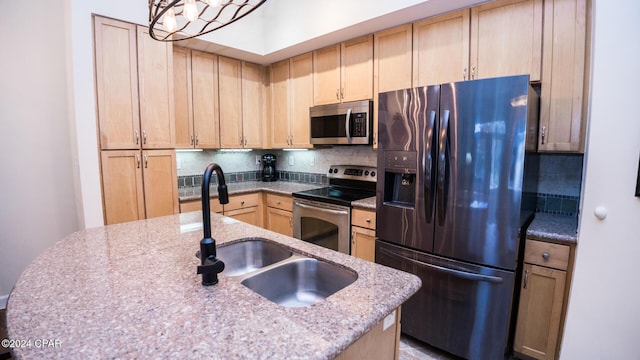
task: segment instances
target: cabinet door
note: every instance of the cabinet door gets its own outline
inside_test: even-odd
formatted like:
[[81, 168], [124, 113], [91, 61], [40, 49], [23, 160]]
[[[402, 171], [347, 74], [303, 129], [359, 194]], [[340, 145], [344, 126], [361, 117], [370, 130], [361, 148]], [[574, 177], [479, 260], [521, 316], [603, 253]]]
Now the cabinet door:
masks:
[[369, 99], [373, 98], [373, 35], [369, 35], [348, 41], [341, 44], [341, 75], [340, 100], [344, 102]]
[[[389, 91], [410, 88], [412, 80], [412, 25], [408, 24], [402, 26], [379, 32], [374, 34], [374, 84], [374, 92], [375, 96], [373, 96], [374, 109], [378, 109], [378, 93]], [[373, 134], [373, 147], [377, 149], [378, 115], [378, 111], [374, 111]]]
[[289, 59], [272, 64], [270, 67], [271, 95], [271, 105], [270, 118], [271, 122], [270, 131], [270, 144], [272, 148], [284, 148], [288, 147], [290, 138], [289, 121], [290, 116], [289, 111]]
[[370, 229], [361, 228], [356, 226], [352, 226], [352, 242], [351, 255], [359, 258], [373, 262], [375, 261], [375, 231]]
[[264, 148], [266, 121], [265, 90], [264, 68], [259, 65], [246, 62], [242, 62], [242, 120], [243, 125], [242, 132], [244, 139], [243, 146], [247, 148]]
[[241, 62], [238, 60], [227, 58], [220, 56], [218, 59], [218, 65], [219, 69], [218, 78], [219, 83], [220, 139], [221, 148], [241, 148], [243, 143], [242, 134], [242, 103], [241, 72]]
[[139, 84], [140, 116], [140, 123], [142, 138], [142, 147], [146, 149], [175, 148], [175, 128], [173, 94], [173, 82], [172, 43], [157, 41], [151, 38], [148, 31], [148, 27], [137, 26], [137, 45]]
[[537, 359], [555, 359], [563, 301], [566, 273], [564, 271], [547, 268], [525, 263], [523, 269], [523, 275], [514, 345], [514, 350]]
[[340, 87], [341, 83], [340, 78], [340, 44], [336, 44], [313, 52], [313, 65], [314, 105], [329, 104], [340, 102]]
[[176, 148], [193, 148], [195, 140], [193, 129], [193, 112], [191, 100], [192, 96], [191, 50], [174, 46], [173, 51], [173, 82], [175, 130], [176, 142]]
[[309, 109], [313, 104], [313, 58], [311, 53], [307, 53], [291, 59], [290, 64], [290, 84], [291, 88], [290, 99], [290, 131], [291, 135], [290, 142], [290, 146], [297, 148], [308, 148], [312, 147], [310, 140], [310, 132]]
[[413, 27], [413, 86], [421, 86], [452, 82], [465, 80], [469, 78], [469, 31], [470, 11], [468, 9], [426, 19], [415, 23]]
[[249, 224], [257, 226], [262, 226], [261, 215], [262, 214], [258, 211], [259, 207], [251, 207], [229, 211], [225, 211], [224, 215]]
[[194, 123], [195, 145], [196, 148], [207, 148], [211, 149], [220, 147], [218, 102], [218, 61], [217, 56], [192, 50], [192, 74], [193, 100], [192, 98]]
[[542, 0], [499, 0], [487, 4], [471, 8], [471, 45], [470, 54], [471, 78], [486, 78], [511, 75], [530, 74], [531, 81], [539, 81], [541, 77], [542, 31]]
[[129, 150], [127, 151], [101, 151], [101, 158], [103, 200], [105, 223], [106, 225], [145, 219], [144, 193], [142, 171], [142, 161], [140, 151], [136, 150]]
[[556, 0], [544, 2], [545, 9], [543, 67], [540, 104], [540, 126], [538, 146], [539, 151], [553, 151], [584, 152], [586, 93], [585, 79], [588, 75], [585, 70], [587, 52], [586, 48], [587, 10], [586, 0]]
[[179, 213], [179, 207], [177, 187], [176, 154], [174, 150], [151, 150], [147, 151], [143, 151], [143, 170], [145, 201], [146, 217], [149, 218], [175, 214]]
[[95, 16], [94, 20], [96, 87], [100, 143], [101, 149], [140, 149], [140, 131], [138, 89], [138, 78], [136, 46], [136, 29], [135, 25]]
[[271, 207], [267, 207], [266, 214], [266, 228], [269, 230], [288, 236], [293, 237], [292, 220], [292, 212], [283, 210], [276, 208]]

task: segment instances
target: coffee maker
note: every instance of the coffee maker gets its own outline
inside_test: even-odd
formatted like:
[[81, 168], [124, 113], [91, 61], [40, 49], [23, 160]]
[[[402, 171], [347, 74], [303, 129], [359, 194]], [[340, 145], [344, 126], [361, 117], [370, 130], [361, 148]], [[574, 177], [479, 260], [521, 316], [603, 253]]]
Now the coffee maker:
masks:
[[271, 181], [276, 181], [278, 177], [275, 166], [276, 162], [276, 157], [272, 154], [264, 154], [262, 158], [263, 169], [262, 170], [262, 181], [268, 182]]

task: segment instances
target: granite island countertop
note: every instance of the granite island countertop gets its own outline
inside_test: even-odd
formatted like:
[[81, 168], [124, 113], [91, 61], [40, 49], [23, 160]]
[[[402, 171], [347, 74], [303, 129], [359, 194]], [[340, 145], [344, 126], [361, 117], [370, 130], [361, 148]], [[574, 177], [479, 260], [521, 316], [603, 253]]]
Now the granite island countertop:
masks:
[[83, 230], [70, 235], [43, 252], [22, 274], [9, 297], [7, 312], [7, 325], [9, 338], [29, 340], [46, 339], [56, 340], [59, 346], [14, 348], [13, 354], [16, 359], [100, 358], [240, 358], [328, 359], [335, 356], [368, 331], [416, 292], [422, 283], [415, 276], [314, 245], [212, 213], [212, 234], [219, 246], [244, 237], [264, 237], [292, 248], [298, 252], [356, 270], [359, 279], [321, 302], [308, 307], [286, 308], [271, 302], [222, 273], [218, 285], [205, 287], [196, 271], [199, 260], [194, 256], [202, 236], [200, 212], [182, 214]]

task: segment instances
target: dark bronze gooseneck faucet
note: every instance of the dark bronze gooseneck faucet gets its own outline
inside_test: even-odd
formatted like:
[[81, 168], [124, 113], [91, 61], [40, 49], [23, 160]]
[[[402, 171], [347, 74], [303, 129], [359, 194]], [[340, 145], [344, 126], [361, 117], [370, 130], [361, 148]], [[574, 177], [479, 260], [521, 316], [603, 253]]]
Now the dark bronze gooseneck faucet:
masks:
[[202, 275], [202, 285], [214, 285], [218, 283], [218, 274], [224, 270], [224, 263], [220, 260], [216, 258], [216, 246], [215, 241], [211, 236], [210, 204], [209, 199], [209, 190], [212, 173], [215, 172], [217, 176], [219, 201], [222, 204], [228, 204], [228, 194], [223, 172], [219, 165], [215, 163], [212, 163], [207, 166], [203, 176], [201, 192], [203, 223], [204, 236], [200, 243], [200, 254], [201, 264], [197, 269], [197, 273]]

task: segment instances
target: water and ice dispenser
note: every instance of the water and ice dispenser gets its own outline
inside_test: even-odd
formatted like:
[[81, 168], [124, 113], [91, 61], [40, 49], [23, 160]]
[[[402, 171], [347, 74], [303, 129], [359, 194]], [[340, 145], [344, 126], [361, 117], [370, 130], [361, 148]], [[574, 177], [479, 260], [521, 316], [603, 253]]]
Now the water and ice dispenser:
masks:
[[415, 198], [417, 182], [416, 179], [417, 152], [413, 151], [386, 151], [384, 154], [385, 158], [384, 167], [385, 165], [384, 174], [385, 178], [384, 183], [384, 201], [385, 205], [408, 207], [414, 208], [415, 204]]

